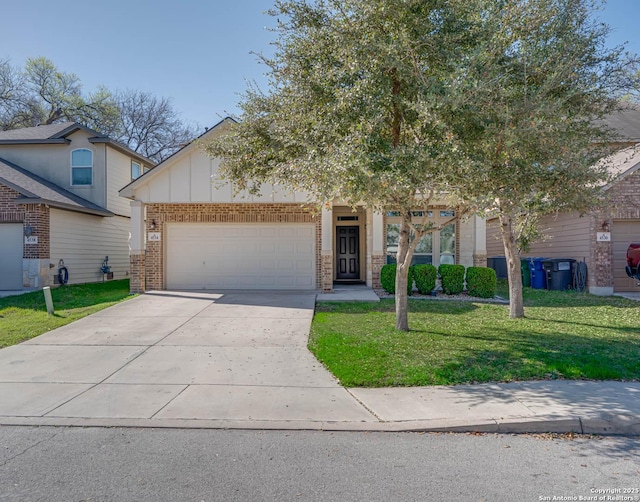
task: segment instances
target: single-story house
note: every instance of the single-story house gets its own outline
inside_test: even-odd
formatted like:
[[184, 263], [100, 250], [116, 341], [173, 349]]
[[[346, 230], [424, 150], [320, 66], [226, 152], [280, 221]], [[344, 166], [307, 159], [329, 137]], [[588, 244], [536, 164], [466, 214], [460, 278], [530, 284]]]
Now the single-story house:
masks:
[[[19, 290], [57, 284], [60, 268], [65, 273], [60, 276], [70, 284], [103, 281], [105, 277], [124, 278], [129, 275], [129, 256], [130, 204], [118, 196], [118, 189], [153, 166], [151, 161], [104, 135], [76, 123], [68, 122], [0, 132], [0, 290]], [[103, 274], [103, 263], [111, 273]]]
[[[335, 282], [361, 282], [373, 287], [379, 287], [380, 268], [394, 257], [398, 234], [399, 216], [392, 212], [381, 213], [360, 207], [355, 210], [335, 200], [323, 204], [321, 212], [313, 212], [306, 193], [290, 191], [280, 186], [263, 186], [260, 195], [234, 192], [232, 184], [218, 176], [220, 160], [209, 158], [200, 147], [200, 143], [224, 132], [233, 120], [225, 119], [150, 171], [120, 190], [120, 195], [131, 200], [131, 288], [134, 292], [168, 289], [276, 289], [332, 291]], [[418, 247], [415, 261], [421, 263], [460, 263], [466, 266], [486, 264], [485, 221], [477, 216], [463, 221], [444, 203], [416, 211], [416, 218], [425, 217], [437, 223], [446, 223], [441, 230], [425, 237]]]

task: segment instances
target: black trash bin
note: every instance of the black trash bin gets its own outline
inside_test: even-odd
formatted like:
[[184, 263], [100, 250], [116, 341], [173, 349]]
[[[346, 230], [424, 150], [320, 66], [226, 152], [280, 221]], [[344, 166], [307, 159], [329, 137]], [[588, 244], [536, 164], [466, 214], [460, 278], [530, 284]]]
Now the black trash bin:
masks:
[[507, 270], [506, 256], [494, 256], [487, 258], [487, 264], [488, 268], [492, 268], [496, 273], [497, 279], [507, 279], [508, 275]]
[[546, 273], [547, 290], [566, 290], [572, 288], [572, 268], [576, 260], [563, 258], [557, 258], [553, 259], [546, 259], [541, 263]]

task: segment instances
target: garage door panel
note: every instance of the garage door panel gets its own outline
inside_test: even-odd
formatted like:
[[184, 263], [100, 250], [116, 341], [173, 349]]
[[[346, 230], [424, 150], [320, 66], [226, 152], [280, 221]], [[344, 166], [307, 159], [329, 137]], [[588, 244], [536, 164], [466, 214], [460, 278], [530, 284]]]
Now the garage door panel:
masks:
[[625, 271], [626, 261], [626, 251], [630, 242], [640, 242], [640, 220], [623, 221], [619, 220], [614, 220], [612, 229], [613, 261], [614, 291], [619, 292], [636, 292], [640, 291], [640, 287], [636, 285], [638, 281], [632, 279], [627, 276]]
[[0, 223], [0, 290], [21, 290], [23, 287], [23, 245], [22, 241], [23, 237], [23, 223]]
[[311, 224], [258, 224], [236, 225], [214, 224], [169, 224], [167, 229], [166, 286], [171, 289], [315, 289], [315, 226]]

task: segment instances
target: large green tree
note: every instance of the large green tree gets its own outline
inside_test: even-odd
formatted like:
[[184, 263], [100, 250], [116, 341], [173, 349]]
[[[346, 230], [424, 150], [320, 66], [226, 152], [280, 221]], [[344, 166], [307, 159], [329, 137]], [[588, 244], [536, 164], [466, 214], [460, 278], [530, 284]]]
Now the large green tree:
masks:
[[74, 74], [61, 71], [48, 59], [40, 57], [28, 59], [26, 63], [23, 78], [28, 90], [24, 96], [24, 105], [20, 115], [23, 121], [23, 126], [31, 126], [41, 124], [50, 124], [62, 121], [77, 121], [89, 127], [109, 133], [114, 129], [118, 116], [118, 111], [113, 101], [111, 93], [104, 87], [100, 87], [96, 92], [83, 95], [80, 78]]
[[320, 203], [337, 199], [353, 206], [360, 204], [376, 209], [397, 211], [402, 218], [397, 256], [396, 297], [396, 328], [408, 331], [407, 300], [407, 276], [414, 251], [422, 235], [437, 229], [412, 219], [412, 209], [426, 207], [449, 189], [453, 164], [461, 162], [454, 136], [442, 114], [447, 108], [448, 90], [459, 54], [470, 48], [473, 34], [466, 29], [470, 18], [475, 16], [473, 3], [466, 0], [278, 0], [271, 14], [277, 19], [274, 57], [262, 58], [268, 68], [269, 88], [266, 93], [251, 87], [241, 99], [239, 122], [228, 134], [207, 146], [209, 155], [223, 157], [222, 172], [241, 189], [257, 190], [262, 182], [282, 184], [309, 192], [313, 200]]
[[457, 185], [457, 192], [461, 199], [483, 209], [487, 215], [498, 217], [507, 261], [510, 292], [510, 317], [524, 317], [520, 268], [520, 251], [538, 235], [537, 222], [543, 215], [560, 211], [577, 211], [584, 213], [598, 205], [601, 185], [608, 179], [607, 164], [595, 161], [610, 152], [608, 144], [615, 132], [608, 129], [606, 117], [622, 106], [620, 98], [638, 87], [635, 56], [625, 54], [622, 47], [610, 49], [606, 44], [609, 28], [596, 19], [598, 3], [588, 0], [494, 0], [483, 3], [474, 26], [477, 44], [458, 64], [455, 79], [459, 84], [452, 91], [449, 102], [456, 113], [449, 114], [459, 143], [469, 160]]

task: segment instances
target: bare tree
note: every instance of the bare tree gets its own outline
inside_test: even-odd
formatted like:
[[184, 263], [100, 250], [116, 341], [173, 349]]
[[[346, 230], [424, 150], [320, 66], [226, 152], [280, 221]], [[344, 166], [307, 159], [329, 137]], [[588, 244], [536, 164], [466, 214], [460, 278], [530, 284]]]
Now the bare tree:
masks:
[[109, 136], [141, 154], [157, 162], [162, 161], [197, 136], [195, 128], [184, 123], [168, 98], [157, 97], [148, 92], [135, 90], [113, 92], [102, 86], [92, 93], [83, 93], [80, 78], [75, 74], [61, 71], [48, 59], [41, 57], [28, 59], [23, 70], [11, 65], [9, 61], [0, 60], [0, 130], [6, 130], [67, 121], [77, 122]]
[[7, 60], [0, 60], [0, 130], [7, 130], [22, 126], [22, 121], [24, 120], [27, 100], [27, 94], [25, 91], [25, 80], [23, 74]]
[[157, 162], [162, 161], [190, 141], [196, 136], [195, 128], [187, 125], [183, 122], [173, 106], [170, 99], [162, 97], [157, 97], [148, 92], [129, 89], [116, 93], [115, 102], [119, 112], [119, 119], [114, 138], [126, 144], [135, 151]]

